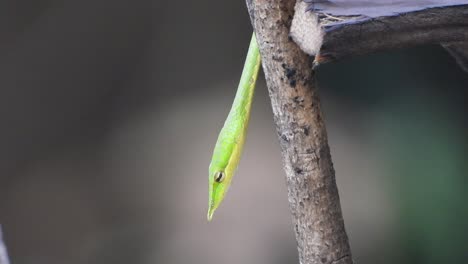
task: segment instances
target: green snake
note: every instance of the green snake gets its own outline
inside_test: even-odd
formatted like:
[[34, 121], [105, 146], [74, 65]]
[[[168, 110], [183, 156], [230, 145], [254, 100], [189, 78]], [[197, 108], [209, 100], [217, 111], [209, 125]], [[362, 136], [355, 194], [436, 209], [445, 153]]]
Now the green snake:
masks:
[[231, 184], [233, 176], [239, 163], [246, 135], [249, 122], [252, 102], [257, 78], [261, 62], [258, 44], [254, 33], [251, 39], [248, 52], [235, 98], [225, 123], [219, 134], [209, 168], [209, 205], [207, 217], [209, 222], [212, 219], [214, 212], [219, 206], [223, 200]]

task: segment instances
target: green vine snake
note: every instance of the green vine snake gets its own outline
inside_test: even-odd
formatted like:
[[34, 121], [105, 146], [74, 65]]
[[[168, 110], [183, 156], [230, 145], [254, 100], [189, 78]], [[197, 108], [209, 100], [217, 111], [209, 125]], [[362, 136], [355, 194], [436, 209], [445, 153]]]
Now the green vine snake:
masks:
[[261, 62], [258, 45], [254, 33], [251, 39], [248, 52], [235, 98], [232, 106], [224, 125], [219, 134], [209, 168], [209, 205], [207, 217], [209, 222], [211, 220], [215, 211], [223, 200], [231, 184], [232, 179], [239, 162], [246, 136], [255, 86]]

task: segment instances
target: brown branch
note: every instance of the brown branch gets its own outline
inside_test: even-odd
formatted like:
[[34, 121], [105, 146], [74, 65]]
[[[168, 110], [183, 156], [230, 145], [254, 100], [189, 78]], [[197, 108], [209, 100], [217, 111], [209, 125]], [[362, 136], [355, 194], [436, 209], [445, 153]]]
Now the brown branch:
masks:
[[[311, 55], [319, 55], [317, 59], [319, 63], [338, 60], [350, 56], [361, 55], [378, 51], [409, 47], [425, 44], [433, 44], [457, 42], [468, 42], [468, 5], [463, 5], [447, 7], [430, 8], [419, 11], [415, 11], [392, 16], [385, 16], [367, 19], [356, 19], [356, 17], [332, 16], [326, 14], [305, 12], [309, 5], [303, 3], [297, 7], [294, 27], [291, 33], [296, 42]], [[317, 15], [321, 18], [319, 23], [311, 21], [313, 16], [317, 21]]]
[[326, 131], [312, 68], [312, 61], [289, 37], [289, 30], [294, 10], [294, 0], [247, 0], [248, 9], [261, 51], [264, 71], [267, 83], [281, 148], [288, 189], [288, 196], [293, 219], [299, 254], [300, 264], [331, 263], [338, 263], [347, 264], [352, 263], [351, 253], [344, 225]]

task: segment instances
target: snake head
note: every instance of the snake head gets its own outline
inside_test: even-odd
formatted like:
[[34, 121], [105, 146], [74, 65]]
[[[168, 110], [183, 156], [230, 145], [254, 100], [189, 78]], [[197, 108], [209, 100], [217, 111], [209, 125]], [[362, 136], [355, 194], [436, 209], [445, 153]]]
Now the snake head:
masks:
[[216, 210], [223, 200], [224, 198], [230, 183], [230, 178], [224, 170], [220, 169], [210, 169], [209, 180], [209, 205], [207, 217], [208, 221], [211, 221], [215, 210]]

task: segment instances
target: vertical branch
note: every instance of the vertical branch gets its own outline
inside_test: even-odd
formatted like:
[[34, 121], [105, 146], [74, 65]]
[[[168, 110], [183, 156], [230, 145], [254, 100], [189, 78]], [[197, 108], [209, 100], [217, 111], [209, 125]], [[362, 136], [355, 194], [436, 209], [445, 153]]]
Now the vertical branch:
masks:
[[9, 260], [6, 247], [4, 242], [3, 241], [3, 235], [2, 230], [0, 225], [0, 264], [8, 264], [10, 263]]
[[289, 37], [289, 30], [293, 16], [295, 0], [247, 0], [248, 9], [259, 44], [276, 126], [281, 147], [284, 166], [287, 178], [288, 192], [288, 197], [293, 218], [299, 254], [300, 264], [331, 263], [345, 264], [352, 263], [351, 253], [344, 225], [330, 152], [312, 67], [312, 61]]

